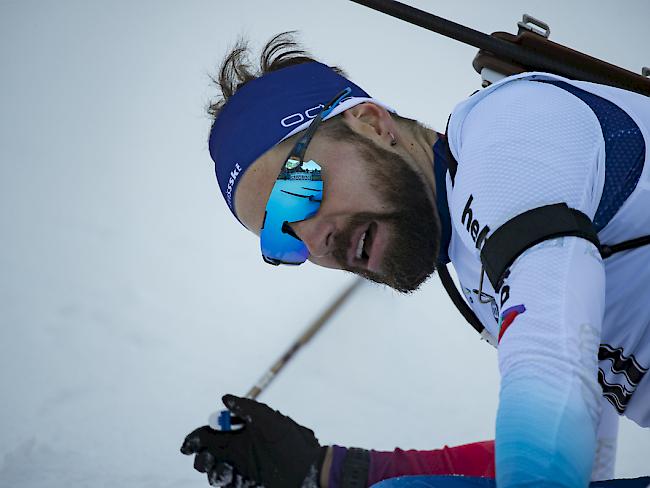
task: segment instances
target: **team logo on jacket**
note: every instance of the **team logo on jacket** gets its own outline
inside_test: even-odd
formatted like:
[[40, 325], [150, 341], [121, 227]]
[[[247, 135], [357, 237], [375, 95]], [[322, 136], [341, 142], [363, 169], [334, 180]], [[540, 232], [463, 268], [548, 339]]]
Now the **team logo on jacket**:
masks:
[[461, 224], [465, 225], [466, 228], [475, 244], [476, 248], [480, 249], [490, 230], [490, 229], [486, 224], [482, 229], [478, 220], [474, 218], [473, 210], [471, 206], [474, 197], [471, 193], [461, 216]]
[[500, 329], [498, 337], [498, 341], [499, 343], [503, 335], [513, 322], [517, 316], [525, 312], [526, 310], [525, 306], [522, 304], [510, 307], [502, 312], [501, 317], [500, 323], [499, 325]]

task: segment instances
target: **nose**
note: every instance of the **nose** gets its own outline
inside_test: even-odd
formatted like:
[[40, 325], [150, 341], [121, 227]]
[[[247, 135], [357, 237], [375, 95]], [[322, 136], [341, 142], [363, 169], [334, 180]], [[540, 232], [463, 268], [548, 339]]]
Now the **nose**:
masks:
[[297, 236], [304, 242], [308, 249], [311, 256], [318, 258], [323, 257], [332, 252], [334, 245], [334, 238], [335, 227], [334, 223], [315, 218], [305, 220], [289, 224]]

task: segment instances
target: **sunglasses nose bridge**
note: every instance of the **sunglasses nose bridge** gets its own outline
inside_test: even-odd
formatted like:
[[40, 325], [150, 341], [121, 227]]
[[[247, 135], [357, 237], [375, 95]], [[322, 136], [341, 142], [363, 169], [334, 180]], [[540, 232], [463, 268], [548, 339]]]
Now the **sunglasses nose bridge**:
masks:
[[281, 227], [282, 232], [291, 236], [298, 240], [302, 240], [295, 232], [289, 222], [285, 221], [282, 225], [282, 229]]

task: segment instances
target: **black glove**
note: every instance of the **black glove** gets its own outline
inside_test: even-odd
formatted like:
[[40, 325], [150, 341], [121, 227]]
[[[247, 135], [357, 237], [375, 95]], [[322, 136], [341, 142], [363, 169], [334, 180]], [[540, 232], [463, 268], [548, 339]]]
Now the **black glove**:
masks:
[[196, 454], [194, 468], [201, 472], [207, 473], [210, 484], [214, 486], [230, 487], [263, 485], [267, 488], [300, 488], [307, 479], [313, 480], [312, 486], [318, 486], [320, 471], [327, 449], [321, 446], [311, 430], [299, 425], [289, 418], [261, 403], [248, 399], [225, 395], [222, 401], [233, 414], [243, 419], [245, 423], [242, 429], [222, 432], [214, 430], [207, 426], [200, 427], [187, 436], [180, 451], [185, 455]]

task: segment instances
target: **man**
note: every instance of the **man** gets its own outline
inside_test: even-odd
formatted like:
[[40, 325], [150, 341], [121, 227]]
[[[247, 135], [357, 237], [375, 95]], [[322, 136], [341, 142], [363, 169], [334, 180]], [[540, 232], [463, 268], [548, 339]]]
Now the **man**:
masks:
[[[318, 265], [347, 270], [405, 293], [414, 291], [435, 271], [451, 260], [470, 306], [489, 336], [496, 338], [502, 379], [496, 430], [496, 473], [498, 486], [586, 486], [591, 478], [603, 477], [602, 465], [613, 465], [616, 414], [624, 414], [645, 428], [650, 426], [650, 308], [640, 299], [650, 282], [650, 246], [638, 247], [650, 232], [650, 170], [645, 165], [650, 137], [650, 99], [632, 92], [533, 72], [508, 78], [475, 94], [454, 109], [445, 136], [401, 116], [346, 78], [341, 70], [315, 62], [285, 34], [275, 37], [265, 48], [259, 73], [252, 73], [244, 61], [245, 49], [241, 45], [225, 59], [218, 81], [224, 98], [209, 108], [215, 118], [209, 142], [220, 187], [229, 209], [248, 230], [260, 236], [263, 259], [272, 264], [299, 264], [308, 259]], [[309, 486], [310, 482], [333, 486], [364, 486], [379, 479], [373, 470], [381, 465], [380, 455], [389, 456], [387, 477], [405, 474], [445, 474], [418, 461], [418, 453], [398, 451], [391, 454], [321, 447], [309, 430], [261, 404], [229, 395], [224, 403], [247, 422], [242, 432], [220, 433], [202, 427], [187, 437], [182, 452], [197, 454], [195, 466], [217, 484], [229, 486], [237, 480], [273, 486]], [[475, 468], [490, 477], [489, 462], [476, 456]], [[625, 240], [627, 250], [608, 257]], [[473, 452], [459, 463], [472, 462]]]

